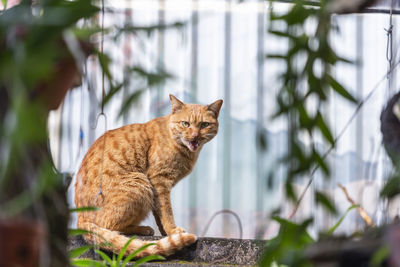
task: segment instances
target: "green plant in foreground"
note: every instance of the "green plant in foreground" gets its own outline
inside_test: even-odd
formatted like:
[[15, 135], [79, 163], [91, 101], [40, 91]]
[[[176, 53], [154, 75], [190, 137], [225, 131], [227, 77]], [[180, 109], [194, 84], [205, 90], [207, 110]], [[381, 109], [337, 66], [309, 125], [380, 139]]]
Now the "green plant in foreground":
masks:
[[[269, 33], [287, 41], [288, 47], [285, 53], [268, 55], [268, 58], [278, 60], [286, 67], [279, 77], [280, 89], [276, 97], [278, 108], [273, 118], [283, 118], [288, 121], [288, 149], [282, 160], [286, 170], [285, 189], [287, 198], [298, 206], [301, 200], [297, 195], [293, 185], [301, 178], [310, 177], [309, 184], [316, 170], [320, 169], [325, 177], [329, 177], [330, 171], [326, 158], [327, 153], [321, 153], [321, 146], [317, 144], [316, 137], [322, 137], [323, 141], [332, 148], [335, 146], [336, 140], [331, 131], [323, 112], [332, 91], [350, 101], [356, 103], [356, 99], [333, 77], [332, 70], [338, 62], [351, 62], [337, 55], [330, 42], [330, 35], [334, 27], [331, 21], [331, 15], [327, 8], [329, 1], [325, 0], [319, 1], [317, 6], [311, 7], [306, 5], [308, 1], [296, 0], [290, 6], [289, 10], [281, 14], [276, 14], [271, 8]], [[308, 235], [307, 228], [314, 222], [312, 217], [298, 223], [274, 216], [273, 220], [280, 224], [280, 231], [276, 237], [268, 241], [260, 265], [270, 267], [274, 262], [279, 265], [284, 264], [291, 266], [309, 266], [310, 264], [303, 256], [304, 249], [315, 241]], [[315, 202], [323, 207], [331, 214], [337, 214], [337, 209], [328, 196], [322, 191], [314, 191]], [[343, 216], [326, 234], [332, 234], [352, 207]], [[311, 141], [305, 146], [303, 137]]]
[[[94, 245], [90, 245], [79, 247], [70, 251], [71, 265], [76, 266], [84, 266], [119, 267], [124, 267], [137, 255], [148, 247], [157, 244], [153, 243], [147, 244], [130, 254], [124, 258], [125, 253], [129, 245], [136, 237], [134, 236], [128, 240], [117, 256], [114, 253], [111, 259], [107, 254], [100, 250], [96, 249]], [[165, 258], [161, 256], [157, 255], [150, 255], [136, 260], [132, 266], [139, 266], [147, 262], [155, 260], [165, 260]], [[94, 249], [95, 253], [101, 256], [102, 261], [91, 259], [78, 259], [76, 258], [83, 254], [90, 249]]]

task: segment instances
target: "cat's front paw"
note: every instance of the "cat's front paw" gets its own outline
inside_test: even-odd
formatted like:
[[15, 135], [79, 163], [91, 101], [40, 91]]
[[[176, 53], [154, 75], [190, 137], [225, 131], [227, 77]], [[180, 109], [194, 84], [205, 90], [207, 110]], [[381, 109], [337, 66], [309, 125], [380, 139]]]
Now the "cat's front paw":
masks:
[[168, 234], [170, 235], [174, 234], [185, 233], [186, 231], [186, 230], [180, 227], [176, 227], [172, 229]]

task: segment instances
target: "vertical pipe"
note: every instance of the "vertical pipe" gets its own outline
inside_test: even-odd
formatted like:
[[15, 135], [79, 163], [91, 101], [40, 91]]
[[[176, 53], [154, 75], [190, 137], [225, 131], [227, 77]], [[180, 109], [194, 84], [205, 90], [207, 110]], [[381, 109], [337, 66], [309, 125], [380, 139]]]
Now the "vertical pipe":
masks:
[[[224, 129], [223, 146], [224, 150], [223, 153], [223, 157], [224, 161], [223, 166], [223, 208], [227, 209], [231, 208], [231, 143], [231, 26], [232, 28], [231, 0], [226, 0], [226, 8], [224, 22], [225, 20], [225, 26], [224, 45], [225, 49], [224, 58], [224, 105], [223, 127]], [[223, 223], [224, 229], [224, 235], [229, 235], [229, 222], [228, 217], [224, 215]]]
[[[256, 141], [257, 139], [256, 155], [256, 173], [257, 177], [256, 184], [256, 210], [261, 214], [264, 208], [263, 202], [264, 186], [261, 186], [264, 184], [263, 179], [263, 156], [262, 158], [263, 149], [259, 141], [261, 137], [264, 138], [263, 116], [264, 110], [264, 93], [263, 89], [264, 81], [264, 43], [265, 21], [264, 9], [263, 6], [264, 0], [258, 0], [259, 6], [257, 18], [257, 63], [257, 72], [256, 76], [257, 82], [257, 132]], [[256, 229], [256, 236], [259, 231], [259, 229]]]
[[[158, 42], [157, 46], [158, 52], [158, 62], [157, 64], [160, 69], [163, 69], [164, 65], [164, 61], [165, 45], [164, 47], [165, 41], [165, 35], [163, 30], [162, 29], [158, 31]], [[161, 116], [160, 103], [162, 103], [163, 93], [163, 87], [162, 85], [157, 88], [156, 97], [156, 108], [155, 112], [157, 117]], [[159, 25], [164, 25], [165, 23], [165, 0], [159, 0], [158, 22]]]
[[[358, 63], [356, 70], [356, 97], [361, 100], [363, 96], [363, 69], [362, 65], [363, 53], [363, 42], [364, 44], [363, 35], [363, 16], [356, 16], [356, 55]], [[363, 177], [363, 135], [364, 131], [363, 126], [363, 114], [362, 109], [356, 118], [356, 132], [355, 139], [357, 160], [356, 171], [356, 175], [358, 182], [367, 177]]]
[[[191, 26], [191, 69], [190, 73], [191, 89], [191, 102], [197, 102], [197, 88], [198, 58], [198, 15], [198, 0], [194, 0], [192, 3]], [[197, 188], [198, 190], [197, 181], [197, 169], [195, 169], [192, 174], [189, 181], [189, 193], [190, 191], [189, 200], [190, 206], [189, 217], [191, 221], [190, 224], [190, 232], [197, 233], [197, 227], [198, 229], [197, 220], [198, 215], [197, 212], [198, 204], [197, 197], [198, 199]]]

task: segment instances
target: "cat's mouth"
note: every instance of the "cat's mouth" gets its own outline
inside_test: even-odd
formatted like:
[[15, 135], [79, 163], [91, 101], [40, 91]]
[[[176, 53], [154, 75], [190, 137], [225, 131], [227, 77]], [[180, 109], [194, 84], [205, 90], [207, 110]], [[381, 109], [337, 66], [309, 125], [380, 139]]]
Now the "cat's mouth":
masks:
[[191, 151], [195, 151], [199, 146], [199, 142], [195, 140], [194, 141], [190, 141], [188, 142], [188, 146]]

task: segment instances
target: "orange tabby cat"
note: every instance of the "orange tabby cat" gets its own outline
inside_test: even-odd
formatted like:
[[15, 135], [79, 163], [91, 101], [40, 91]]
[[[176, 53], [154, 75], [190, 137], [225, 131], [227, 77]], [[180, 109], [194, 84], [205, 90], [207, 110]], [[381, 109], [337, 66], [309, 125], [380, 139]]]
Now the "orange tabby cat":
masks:
[[[167, 256], [196, 241], [196, 236], [175, 225], [170, 200], [170, 191], [175, 184], [190, 173], [194, 166], [202, 146], [216, 135], [218, 130], [218, 117], [223, 101], [219, 100], [209, 105], [187, 104], [170, 95], [171, 105], [171, 114], [157, 118], [143, 124], [133, 124], [109, 131], [95, 141], [85, 156], [79, 170], [75, 187], [75, 207], [96, 206], [100, 209], [95, 212], [78, 212], [78, 227], [96, 233], [112, 245], [103, 247], [118, 253], [129, 239], [122, 234], [154, 235], [152, 227], [139, 225], [144, 218], [152, 211], [161, 234], [169, 236], [157, 241], [145, 241], [137, 239], [133, 240], [128, 248], [127, 253], [131, 253], [147, 243], [156, 242], [156, 245], [149, 247], [137, 256], [141, 257], [151, 254], [155, 254]], [[91, 242], [95, 241], [97, 235], [85, 235], [86, 239]], [[97, 242], [103, 240], [97, 237]], [[101, 191], [99, 186], [101, 182]]]

